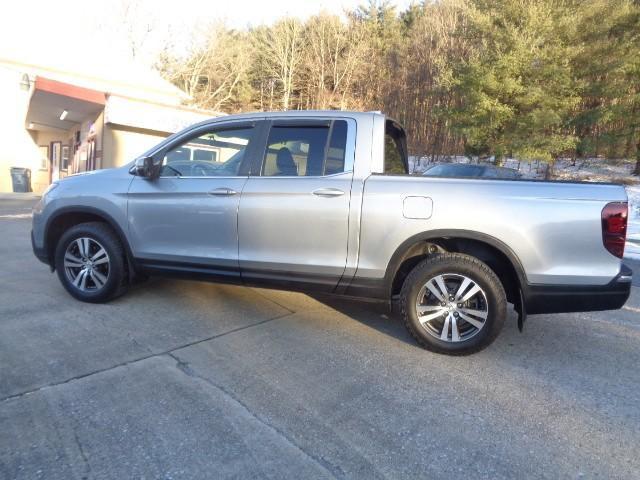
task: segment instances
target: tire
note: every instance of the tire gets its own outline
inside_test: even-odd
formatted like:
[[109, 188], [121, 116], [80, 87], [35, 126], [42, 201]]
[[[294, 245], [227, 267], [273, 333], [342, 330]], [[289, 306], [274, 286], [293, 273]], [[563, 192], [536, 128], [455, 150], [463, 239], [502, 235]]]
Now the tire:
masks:
[[[483, 349], [493, 342], [502, 328], [506, 317], [507, 305], [504, 288], [495, 273], [484, 263], [472, 256], [455, 253], [448, 253], [431, 256], [417, 265], [406, 278], [402, 287], [400, 299], [401, 314], [406, 327], [419, 344], [428, 350], [438, 353], [453, 355], [467, 355]], [[448, 299], [443, 293], [442, 286], [448, 294]]]
[[125, 252], [119, 238], [107, 224], [99, 222], [90, 222], [73, 226], [63, 233], [56, 246], [55, 255], [55, 266], [60, 280], [65, 289], [75, 298], [81, 301], [92, 303], [102, 303], [110, 301], [126, 292], [128, 283]]

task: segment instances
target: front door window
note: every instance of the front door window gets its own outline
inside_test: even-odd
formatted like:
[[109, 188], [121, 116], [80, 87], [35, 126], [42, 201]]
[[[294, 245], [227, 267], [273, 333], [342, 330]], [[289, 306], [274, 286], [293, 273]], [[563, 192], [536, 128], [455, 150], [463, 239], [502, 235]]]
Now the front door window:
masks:
[[161, 176], [168, 177], [174, 176], [191, 177], [237, 176], [244, 157], [245, 152], [253, 134], [253, 127], [211, 131], [192, 138], [179, 145], [172, 148], [164, 156]]

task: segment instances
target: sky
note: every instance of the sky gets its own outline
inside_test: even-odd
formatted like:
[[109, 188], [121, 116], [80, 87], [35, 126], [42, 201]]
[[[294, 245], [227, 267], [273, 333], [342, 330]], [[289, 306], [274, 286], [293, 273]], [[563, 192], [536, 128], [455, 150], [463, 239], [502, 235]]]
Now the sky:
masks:
[[[40, 64], [44, 60], [53, 63], [76, 62], [89, 56], [104, 55], [128, 55], [131, 43], [127, 38], [134, 38], [134, 44], [139, 44], [138, 59], [150, 65], [161, 46], [166, 44], [169, 37], [177, 49], [188, 41], [189, 35], [209, 22], [223, 21], [229, 26], [238, 29], [261, 24], [269, 24], [284, 16], [293, 16], [304, 19], [321, 11], [342, 15], [345, 9], [353, 9], [367, 1], [361, 0], [182, 0], [6, 0], [0, 8], [0, 57]], [[122, 21], [126, 14], [133, 20], [134, 28], [128, 32]], [[396, 0], [391, 2], [401, 9], [410, 4], [412, 0]]]

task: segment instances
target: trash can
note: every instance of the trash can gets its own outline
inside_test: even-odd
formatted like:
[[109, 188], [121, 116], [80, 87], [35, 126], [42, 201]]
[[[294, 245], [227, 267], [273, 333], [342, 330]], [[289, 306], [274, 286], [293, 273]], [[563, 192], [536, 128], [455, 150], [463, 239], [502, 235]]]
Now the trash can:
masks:
[[31, 192], [31, 173], [30, 169], [26, 168], [13, 167], [10, 169], [11, 175], [13, 188], [13, 192]]

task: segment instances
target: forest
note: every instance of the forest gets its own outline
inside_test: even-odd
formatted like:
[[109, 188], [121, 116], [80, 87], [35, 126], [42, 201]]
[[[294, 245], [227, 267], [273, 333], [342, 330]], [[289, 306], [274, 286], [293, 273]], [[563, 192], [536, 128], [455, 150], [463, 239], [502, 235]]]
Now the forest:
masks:
[[640, 174], [640, 0], [448, 0], [416, 2], [399, 12], [389, 1], [376, 0], [341, 15], [323, 12], [304, 21], [285, 17], [270, 25], [237, 30], [218, 22], [194, 34], [189, 48], [178, 54], [168, 48], [160, 55], [157, 66], [164, 76], [188, 93], [197, 107], [229, 113], [242, 111], [307, 109], [380, 110], [402, 123], [408, 131], [410, 153], [435, 159], [451, 155], [494, 157], [497, 163], [506, 157], [553, 162], [559, 158], [636, 159], [635, 174]]

